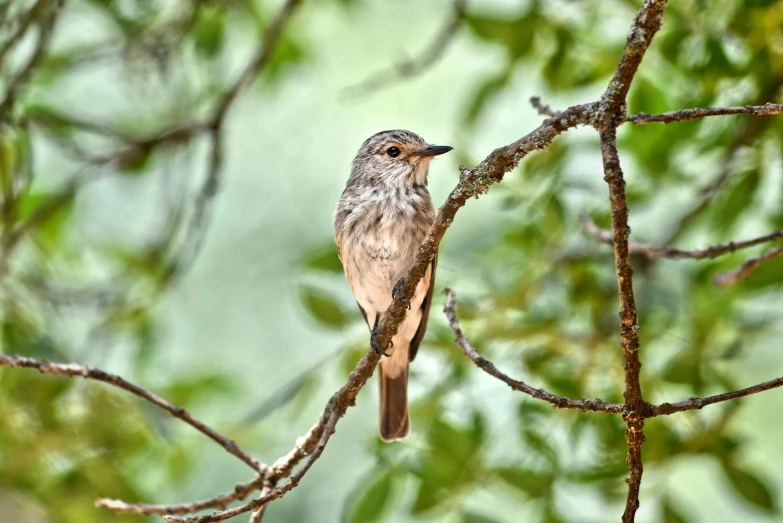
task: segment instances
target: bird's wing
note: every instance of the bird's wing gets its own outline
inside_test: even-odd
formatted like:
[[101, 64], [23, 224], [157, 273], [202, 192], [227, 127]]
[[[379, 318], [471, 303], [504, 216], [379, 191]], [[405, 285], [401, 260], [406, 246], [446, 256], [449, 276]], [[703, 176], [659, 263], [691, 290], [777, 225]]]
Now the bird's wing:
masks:
[[372, 326], [369, 323], [369, 321], [367, 315], [367, 314], [357, 300], [357, 305], [365, 320], [369, 328], [370, 327], [372, 330]]
[[422, 312], [421, 321], [417, 330], [409, 346], [409, 361], [413, 361], [417, 353], [420, 344], [425, 334], [434, 291], [434, 287], [436, 269], [438, 258], [438, 253], [436, 252], [431, 265], [431, 272], [428, 290], [425, 298], [422, 304]]

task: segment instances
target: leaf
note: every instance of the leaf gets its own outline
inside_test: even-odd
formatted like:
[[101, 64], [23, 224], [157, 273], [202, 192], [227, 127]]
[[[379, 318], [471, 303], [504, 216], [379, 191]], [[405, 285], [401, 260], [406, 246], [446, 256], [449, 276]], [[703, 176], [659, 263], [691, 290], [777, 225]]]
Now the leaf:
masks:
[[337, 253], [336, 245], [332, 242], [312, 250], [306, 254], [303, 260], [303, 264], [306, 268], [311, 269], [329, 272], [339, 273], [343, 273], [343, 268]]
[[487, 103], [507, 85], [510, 79], [512, 67], [508, 66], [494, 76], [491, 76], [482, 83], [475, 92], [471, 101], [463, 117], [463, 123], [468, 126], [475, 125], [479, 116]]
[[265, 69], [262, 85], [269, 86], [274, 84], [282, 78], [283, 73], [292, 66], [299, 63], [304, 62], [308, 55], [303, 46], [296, 40], [287, 36], [281, 37], [276, 46], [272, 57]]
[[46, 241], [51, 245], [57, 245], [65, 226], [73, 214], [75, 192], [68, 187], [59, 192], [47, 193], [30, 193], [24, 196], [19, 202], [20, 221], [34, 217], [29, 221], [32, 231], [37, 237]]
[[478, 15], [467, 15], [464, 20], [467, 27], [479, 39], [495, 43], [506, 48], [512, 58], [521, 58], [531, 51], [536, 32], [543, 24], [534, 11], [514, 19], [500, 18]]
[[67, 138], [72, 136], [74, 129], [72, 121], [52, 106], [41, 104], [30, 104], [25, 106], [24, 111], [25, 117], [34, 121], [46, 129], [46, 131], [60, 138]]
[[520, 401], [518, 408], [518, 416], [520, 424], [523, 428], [527, 426], [533, 426], [540, 422], [541, 418], [546, 418], [551, 416], [553, 411], [552, 407], [540, 401], [524, 399]]
[[464, 511], [460, 514], [461, 516], [461, 523], [497, 523], [498, 520], [487, 517], [487, 516], [470, 511]]
[[486, 422], [484, 418], [477, 409], [473, 414], [471, 435], [474, 448], [480, 448], [485, 441], [486, 433]]
[[752, 473], [742, 469], [727, 460], [721, 460], [720, 462], [725, 475], [729, 482], [737, 493], [746, 501], [750, 504], [770, 514], [779, 514], [779, 508], [776, 504], [773, 494], [769, 486]]
[[523, 438], [527, 446], [541, 456], [554, 467], [557, 467], [559, 460], [558, 455], [556, 451], [545, 438], [530, 428], [523, 430]]
[[542, 516], [541, 523], [565, 523], [565, 521], [561, 515], [558, 512], [554, 504], [554, 500], [550, 498], [549, 502], [547, 504], [544, 509]]
[[770, 261], [763, 263], [758, 267], [746, 278], [735, 284], [744, 288], [756, 290], [761, 290], [772, 287], [773, 288], [783, 285], [783, 279], [780, 274], [783, 274], [783, 255]]
[[579, 470], [568, 473], [569, 480], [578, 483], [589, 483], [602, 482], [608, 480], [614, 481], [618, 478], [624, 476], [629, 472], [623, 456], [621, 460], [618, 455], [618, 459], [614, 461], [610, 460]]
[[663, 498], [662, 507], [662, 523], [687, 523], [687, 519], [678, 511], [672, 503], [672, 499], [667, 496]]
[[153, 148], [149, 146], [139, 146], [129, 149], [120, 156], [118, 162], [118, 168], [125, 173], [133, 175], [143, 173], [148, 165], [152, 156]]
[[475, 416], [470, 427], [457, 427], [439, 418], [433, 422], [427, 435], [429, 453], [424, 456], [422, 461], [414, 471], [421, 481], [412, 512], [417, 513], [425, 512], [445, 501], [461, 487], [473, 482], [479, 475], [482, 465], [479, 453], [483, 436], [483, 425]]
[[14, 320], [2, 322], [0, 325], [4, 345], [9, 353], [41, 359], [52, 360], [66, 360], [67, 357], [50, 336], [32, 329], [27, 326], [21, 326]]
[[369, 484], [369, 486], [361, 492], [350, 515], [345, 521], [348, 523], [374, 523], [383, 519], [384, 511], [388, 503], [393, 487], [393, 473], [396, 472], [394, 468], [387, 468], [382, 474]]
[[700, 386], [702, 381], [701, 376], [701, 364], [702, 358], [699, 358], [690, 351], [685, 351], [674, 356], [667, 364], [662, 376], [663, 380], [673, 383], [684, 384], [696, 386]]
[[305, 392], [312, 389], [313, 385], [317, 382], [317, 376], [310, 369], [287, 383], [281, 388], [270, 396], [257, 408], [242, 420], [242, 424], [251, 424], [258, 423], [277, 410], [285, 406], [297, 397], [301, 392]]
[[194, 43], [197, 53], [206, 58], [213, 58], [223, 49], [225, 29], [225, 17], [216, 6], [203, 6], [199, 9], [198, 20], [194, 29]]
[[726, 196], [718, 201], [711, 209], [711, 220], [713, 225], [716, 229], [728, 234], [732, 229], [744, 212], [748, 210], [753, 202], [761, 180], [761, 172], [756, 166], [742, 173], [738, 173], [734, 176], [740, 177], [739, 181], [726, 191]]
[[162, 395], [176, 405], [185, 406], [204, 396], [213, 397], [218, 393], [228, 394], [236, 389], [236, 382], [227, 375], [216, 373], [218, 372], [210, 372], [173, 380], [164, 390], [166, 391]]
[[0, 132], [0, 177], [5, 193], [10, 193], [16, 169], [16, 149], [10, 133], [6, 132]]
[[350, 322], [350, 318], [337, 303], [334, 298], [324, 291], [320, 289], [307, 285], [302, 285], [300, 289], [300, 295], [303, 305], [307, 310], [318, 322], [327, 327], [338, 330], [343, 328]]
[[536, 498], [543, 498], [549, 496], [551, 493], [554, 481], [554, 475], [550, 472], [543, 472], [520, 468], [504, 467], [495, 469], [494, 468], [493, 472], [511, 486], [531, 497]]
[[369, 346], [369, 335], [365, 344], [358, 344], [345, 347], [339, 352], [342, 354], [341, 367], [345, 376], [348, 376], [355, 368], [359, 360], [367, 353]]

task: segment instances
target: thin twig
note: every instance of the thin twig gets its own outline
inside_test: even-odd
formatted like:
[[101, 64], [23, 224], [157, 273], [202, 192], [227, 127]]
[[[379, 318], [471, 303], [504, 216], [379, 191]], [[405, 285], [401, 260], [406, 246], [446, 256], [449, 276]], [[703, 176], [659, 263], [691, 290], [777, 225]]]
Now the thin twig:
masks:
[[53, 2], [55, 0], [38, 0], [35, 4], [26, 11], [18, 18], [16, 31], [11, 35], [8, 38], [0, 48], [0, 64], [5, 63], [5, 57], [10, 50], [19, 43], [35, 20], [38, 19], [46, 5]]
[[453, 6], [452, 15], [425, 50], [417, 57], [397, 64], [387, 69], [377, 72], [365, 80], [355, 85], [347, 87], [343, 91], [344, 97], [354, 97], [367, 94], [381, 89], [403, 79], [409, 79], [421, 74], [440, 60], [458, 33], [467, 9], [467, 0], [453, 0]]
[[[164, 516], [164, 520], [168, 523], [220, 523], [229, 518], [251, 511], [256, 510], [281, 497], [286, 493], [296, 487], [310, 468], [320, 457], [329, 439], [335, 430], [335, 426], [341, 415], [334, 415], [329, 418], [324, 427], [317, 445], [303, 466], [283, 485], [274, 489], [269, 493], [245, 505], [228, 510], [217, 512], [209, 515], [186, 518], [177, 518], [169, 516]], [[370, 354], [380, 357], [371, 350]]]
[[163, 409], [176, 418], [180, 419], [208, 437], [262, 475], [268, 468], [242, 449], [233, 441], [223, 436], [193, 416], [183, 408], [176, 406], [138, 386], [133, 384], [118, 376], [96, 368], [74, 364], [60, 364], [19, 356], [11, 356], [0, 354], [0, 367], [28, 368], [37, 370], [43, 374], [52, 374], [96, 380], [127, 391]]
[[443, 309], [450, 325], [456, 336], [455, 343], [464, 351], [466, 356], [477, 366], [485, 372], [503, 382], [513, 389], [529, 395], [534, 398], [546, 401], [556, 408], [578, 410], [584, 412], [591, 411], [617, 414], [623, 411], [623, 404], [608, 403], [598, 399], [589, 399], [585, 398], [578, 400], [555, 395], [540, 389], [534, 388], [521, 381], [514, 379], [497, 369], [493, 363], [479, 355], [462, 331], [455, 310], [456, 297], [453, 290], [446, 288], [444, 292], [447, 297], [446, 303]]
[[[265, 514], [268, 504], [256, 509], [252, 514], [249, 523], [261, 523]], [[270, 482], [262, 489], [261, 494], [262, 497], [267, 495], [274, 489], [274, 485]]]
[[[705, 249], [683, 250], [678, 248], [662, 246], [655, 246], [629, 241], [630, 252], [642, 254], [651, 259], [659, 258], [682, 259], [693, 259], [698, 260], [715, 258], [719, 256], [777, 240], [783, 239], [783, 230], [779, 230], [750, 240], [736, 241], [713, 245]], [[592, 235], [602, 242], [611, 245], [612, 241], [612, 232], [598, 227], [588, 215], [581, 214], [579, 218], [584, 230]]]
[[[28, 60], [16, 73], [10, 80], [6, 86], [2, 101], [0, 101], [0, 116], [6, 115], [12, 107], [18, 91], [22, 88], [29, 79], [46, 52], [50, 41], [53, 34], [55, 25], [59, 14], [58, 2], [51, 2], [50, 12], [40, 24], [38, 40], [34, 49]], [[31, 9], [36, 9], [36, 6]]]
[[783, 254], [783, 246], [771, 249], [759, 256], [748, 259], [742, 265], [736, 269], [719, 274], [714, 279], [715, 284], [721, 287], [726, 287], [731, 285], [742, 279], [746, 278], [756, 269], [763, 264], [779, 257]]
[[117, 513], [133, 513], [141, 515], [183, 515], [193, 513], [212, 508], [223, 510], [232, 502], [245, 499], [252, 492], [261, 488], [265, 481], [264, 477], [259, 475], [254, 480], [236, 485], [232, 491], [207, 500], [177, 505], [157, 505], [140, 503], [136, 504], [126, 503], [120, 500], [102, 499], [96, 501], [96, 507], [105, 508]]
[[[634, 115], [628, 115], [622, 123], [632, 123], [636, 125], [641, 125], [653, 123], [662, 123], [666, 124], [683, 121], [699, 119], [712, 116], [740, 115], [740, 114], [760, 116], [767, 116], [783, 114], [783, 104], [767, 103], [763, 105], [752, 105], [729, 107], [684, 109], [655, 114], [647, 114], [642, 112]], [[529, 101], [539, 114], [550, 117], [556, 117], [561, 113], [543, 102], [539, 96], [533, 96]]]
[[536, 96], [532, 96], [529, 100], [531, 104], [538, 112], [541, 115], [552, 117], [556, 117], [559, 116], [560, 112], [553, 109], [548, 105], [543, 103], [540, 97]]
[[695, 397], [682, 401], [674, 403], [665, 403], [658, 405], [652, 406], [652, 416], [656, 416], [669, 415], [674, 413], [700, 409], [708, 405], [728, 401], [783, 386], [783, 377], [782, 377], [739, 390], [708, 397], [702, 398]]
[[203, 244], [207, 228], [211, 218], [211, 204], [218, 192], [222, 177], [223, 151], [223, 126], [229, 110], [241, 92], [249, 86], [258, 75], [269, 63], [286, 26], [297, 7], [301, 4], [302, 0], [287, 0], [268, 27], [255, 53], [233, 84], [228, 88], [217, 102], [209, 120], [202, 127], [209, 129], [211, 143], [206, 177], [196, 198], [192, 215], [187, 226], [180, 252], [176, 260], [170, 262], [169, 273], [173, 275], [180, 275], [190, 266], [197, 256]]
[[[744, 147], [754, 143], [757, 139], [772, 123], [770, 119], [760, 118], [751, 118], [743, 121], [743, 125], [737, 128], [721, 159], [720, 168], [716, 176], [698, 190], [699, 200], [674, 222], [670, 232], [663, 242], [665, 244], [671, 244], [678, 240], [689, 227], [693, 223], [709, 208], [711, 203], [727, 186], [735, 170], [736, 161]], [[756, 100], [756, 105], [763, 104], [772, 99], [776, 99], [783, 83], [783, 78], [774, 81], [763, 89]]]
[[216, 105], [211, 121], [214, 129], [220, 126], [227, 112], [241, 91], [247, 87], [269, 63], [285, 28], [295, 10], [303, 0], [287, 0], [280, 9], [266, 30], [254, 55], [247, 64], [238, 78], [222, 96]]
[[660, 114], [651, 114], [639, 113], [635, 115], [629, 115], [625, 120], [636, 125], [640, 125], [652, 123], [667, 123], [698, 119], [710, 116], [718, 116], [744, 114], [760, 116], [783, 114], [783, 105], [768, 103], [767, 104], [758, 106], [750, 105], [737, 107], [715, 108], [701, 108], [672, 111]]
[[[260, 508], [254, 511], [251, 516], [249, 523], [261, 523], [262, 520], [266, 510], [266, 507], [269, 505], [265, 505]], [[264, 495], [266, 494], [261, 494]]]

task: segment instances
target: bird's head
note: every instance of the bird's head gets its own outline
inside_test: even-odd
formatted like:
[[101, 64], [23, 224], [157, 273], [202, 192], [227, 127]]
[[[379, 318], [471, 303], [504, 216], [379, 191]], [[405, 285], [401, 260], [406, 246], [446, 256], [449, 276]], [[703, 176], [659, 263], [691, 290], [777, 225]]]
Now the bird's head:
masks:
[[359, 150], [353, 161], [351, 177], [369, 180], [373, 185], [382, 184], [401, 187], [409, 186], [426, 185], [428, 168], [432, 158], [450, 151], [453, 147], [445, 146], [431, 145], [414, 133], [404, 130], [391, 130], [377, 133], [365, 141]]

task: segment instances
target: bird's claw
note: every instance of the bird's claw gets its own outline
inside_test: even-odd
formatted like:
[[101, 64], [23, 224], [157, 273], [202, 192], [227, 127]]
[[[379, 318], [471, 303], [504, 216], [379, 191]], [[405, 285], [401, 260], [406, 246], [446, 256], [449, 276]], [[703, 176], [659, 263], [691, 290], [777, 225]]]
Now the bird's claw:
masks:
[[[380, 315], [376, 314], [375, 320], [371, 332], [371, 337], [370, 342], [372, 350], [376, 353], [388, 357], [392, 356], [380, 346], [378, 339], [379, 329], [379, 323]], [[393, 347], [393, 343], [391, 341], [389, 346]]]
[[[406, 281], [404, 277], [397, 282], [393, 288], [392, 292], [392, 296], [393, 300], [402, 299], [402, 288]], [[407, 310], [411, 310], [410, 302], [407, 307]]]

